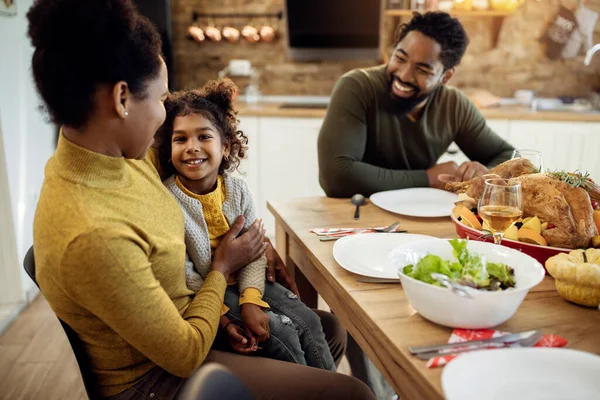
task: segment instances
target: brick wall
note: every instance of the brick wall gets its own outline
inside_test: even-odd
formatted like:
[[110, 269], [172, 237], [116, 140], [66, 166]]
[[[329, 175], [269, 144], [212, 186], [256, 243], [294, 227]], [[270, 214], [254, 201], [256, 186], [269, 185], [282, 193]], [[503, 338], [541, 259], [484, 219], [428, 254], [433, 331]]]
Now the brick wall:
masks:
[[[534, 89], [538, 95], [547, 96], [569, 95], [578, 96], [586, 95], [591, 88], [600, 88], [600, 53], [589, 68], [583, 65], [583, 55], [571, 60], [548, 60], [544, 54], [544, 48], [539, 40], [561, 3], [575, 9], [578, 0], [527, 0], [525, 6], [504, 20], [497, 47], [491, 47], [491, 19], [481, 17], [461, 18], [471, 40], [471, 45], [451, 83], [462, 88], [483, 88], [502, 96], [511, 96], [516, 89]], [[174, 51], [177, 86], [181, 88], [200, 85], [207, 80], [216, 78], [218, 71], [224, 68], [230, 59], [249, 59], [260, 73], [260, 89], [264, 94], [277, 95], [328, 95], [339, 76], [350, 69], [378, 64], [379, 60], [323, 62], [292, 62], [286, 59], [285, 44], [283, 37], [284, 21], [255, 19], [252, 24], [270, 23], [279, 29], [280, 37], [275, 43], [250, 43], [243, 41], [233, 44], [224, 42], [199, 44], [187, 38], [187, 27], [191, 24], [193, 11], [206, 12], [267, 12], [278, 11], [283, 8], [283, 0], [172, 0]], [[389, 39], [393, 34], [397, 20], [386, 17], [384, 30]], [[588, 7], [600, 12], [600, 0], [587, 0]], [[245, 21], [214, 20], [216, 24], [223, 22], [241, 28]], [[600, 41], [600, 23], [595, 30], [595, 43]], [[243, 88], [248, 82], [242, 77], [235, 81]], [[200, 26], [206, 25], [207, 21], [202, 20]]]

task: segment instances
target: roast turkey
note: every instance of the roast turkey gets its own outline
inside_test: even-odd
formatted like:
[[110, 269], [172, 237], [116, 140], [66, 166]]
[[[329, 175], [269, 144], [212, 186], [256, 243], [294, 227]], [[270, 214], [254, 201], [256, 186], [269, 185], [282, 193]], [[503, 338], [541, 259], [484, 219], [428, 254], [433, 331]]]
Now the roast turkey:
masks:
[[582, 247], [588, 247], [593, 237], [598, 235], [598, 230], [594, 222], [591, 199], [600, 200], [600, 187], [591, 180], [576, 173], [569, 174], [561, 173], [538, 173], [534, 166], [526, 159], [521, 158], [507, 161], [490, 170], [487, 175], [481, 176], [465, 182], [451, 182], [446, 185], [447, 190], [457, 193], [464, 193], [463, 200], [470, 201], [474, 206], [481, 195], [485, 179], [500, 177], [510, 182], [521, 182], [523, 201], [523, 218], [536, 216], [543, 222], [547, 222], [554, 228], [545, 230], [542, 234], [550, 246], [574, 249]]

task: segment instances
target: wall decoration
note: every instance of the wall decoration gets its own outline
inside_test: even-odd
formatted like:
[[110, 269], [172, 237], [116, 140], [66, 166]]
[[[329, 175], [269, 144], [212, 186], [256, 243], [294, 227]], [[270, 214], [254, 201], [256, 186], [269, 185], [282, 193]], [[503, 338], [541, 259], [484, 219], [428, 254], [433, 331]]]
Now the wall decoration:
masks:
[[[274, 42], [278, 37], [278, 33], [277, 22], [283, 19], [283, 11], [276, 12], [250, 13], [204, 13], [194, 12], [192, 15], [192, 25], [187, 27], [188, 38], [194, 40], [199, 43], [207, 41], [210, 42], [219, 42], [224, 38], [227, 42], [234, 43], [239, 42], [242, 38], [251, 43], [263, 42], [268, 43]], [[261, 18], [268, 20], [262, 24], [253, 24], [255, 18]], [[201, 28], [198, 21], [205, 18], [208, 22]], [[231, 21], [215, 24], [212, 20], [224, 20], [223, 19]], [[231, 20], [238, 20], [238, 23], [232, 23]]]

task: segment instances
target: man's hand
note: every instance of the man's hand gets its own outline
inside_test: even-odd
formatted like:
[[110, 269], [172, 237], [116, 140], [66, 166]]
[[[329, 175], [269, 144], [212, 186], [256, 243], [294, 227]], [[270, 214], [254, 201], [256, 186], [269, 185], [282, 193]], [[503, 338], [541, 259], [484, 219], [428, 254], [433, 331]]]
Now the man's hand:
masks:
[[264, 342], [270, 337], [269, 322], [269, 316], [257, 305], [249, 303], [241, 304], [241, 314], [243, 323], [246, 328], [248, 334], [256, 337], [259, 342]]
[[487, 167], [486, 167], [478, 162], [472, 161], [461, 163], [454, 175], [454, 180], [457, 182], [461, 182], [468, 181], [478, 176], [483, 175], [488, 171]]
[[221, 318], [223, 329], [228, 337], [228, 341], [234, 351], [240, 354], [249, 354], [257, 350], [257, 342], [255, 338], [251, 336], [247, 339], [244, 332], [241, 327], [237, 325], [227, 318], [228, 317], [223, 316]]
[[267, 260], [267, 279], [270, 283], [276, 281], [293, 292], [296, 296], [300, 297], [299, 294], [298, 289], [295, 283], [288, 274], [286, 267], [282, 260], [272, 245], [269, 239], [265, 238], [267, 245], [265, 252]]
[[444, 189], [447, 181], [440, 179], [440, 175], [450, 175], [455, 176], [458, 167], [456, 163], [452, 161], [443, 163], [437, 164], [430, 168], [426, 170], [427, 175], [429, 179], [429, 186], [433, 188]]

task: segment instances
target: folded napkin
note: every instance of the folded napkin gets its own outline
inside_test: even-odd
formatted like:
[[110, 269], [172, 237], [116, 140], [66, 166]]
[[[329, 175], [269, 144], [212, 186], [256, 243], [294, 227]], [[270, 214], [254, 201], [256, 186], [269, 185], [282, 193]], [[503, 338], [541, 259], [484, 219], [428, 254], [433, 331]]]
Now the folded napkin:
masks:
[[318, 236], [329, 236], [340, 237], [357, 234], [368, 233], [376, 233], [375, 229], [382, 229], [386, 227], [372, 227], [370, 228], [315, 228], [310, 230], [310, 232], [314, 233]]
[[[475, 330], [455, 329], [452, 333], [447, 343], [456, 343], [468, 341], [488, 339], [508, 334], [510, 333], [494, 330], [483, 329], [481, 330]], [[545, 335], [532, 347], [563, 347], [568, 343], [567, 340], [559, 336], [553, 335]], [[429, 359], [426, 365], [429, 368], [434, 368], [443, 366], [461, 355], [460, 354], [454, 355], [440, 356]]]

